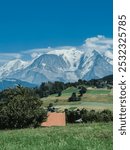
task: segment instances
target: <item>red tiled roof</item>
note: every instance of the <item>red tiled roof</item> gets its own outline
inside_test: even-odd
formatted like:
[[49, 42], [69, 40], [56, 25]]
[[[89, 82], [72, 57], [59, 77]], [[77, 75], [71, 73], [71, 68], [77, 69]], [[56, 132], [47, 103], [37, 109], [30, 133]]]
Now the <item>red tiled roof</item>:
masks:
[[65, 126], [66, 125], [65, 114], [66, 113], [59, 113], [53, 112], [49, 112], [48, 115], [47, 121], [42, 123], [41, 126], [47, 126], [45, 127], [49, 126], [47, 127], [52, 126]]

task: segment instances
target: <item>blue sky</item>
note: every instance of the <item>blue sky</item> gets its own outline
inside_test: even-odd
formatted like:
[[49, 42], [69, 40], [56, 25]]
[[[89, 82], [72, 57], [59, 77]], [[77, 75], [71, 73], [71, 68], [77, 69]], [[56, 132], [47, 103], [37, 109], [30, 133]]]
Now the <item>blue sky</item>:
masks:
[[82, 45], [85, 40], [90, 37], [94, 37], [98, 35], [104, 35], [105, 37], [112, 38], [112, 0], [4, 0], [0, 2], [0, 53], [16, 53], [32, 49], [43, 48], [51, 46], [51, 47], [64, 46], [75, 46]]

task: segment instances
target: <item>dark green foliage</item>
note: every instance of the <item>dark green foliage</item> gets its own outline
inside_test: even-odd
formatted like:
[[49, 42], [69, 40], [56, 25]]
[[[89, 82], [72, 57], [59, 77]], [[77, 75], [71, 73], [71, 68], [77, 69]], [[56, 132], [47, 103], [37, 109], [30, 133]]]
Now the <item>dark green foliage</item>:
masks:
[[104, 77], [100, 79], [94, 79], [87, 81], [79, 79], [81, 80], [78, 80], [78, 85], [85, 85], [99, 88], [104, 88], [105, 87], [112, 88], [113, 86], [113, 75], [109, 75], [109, 76]]
[[78, 80], [79, 85], [85, 84], [84, 83], [82, 79], [81, 79]]
[[0, 108], [0, 128], [2, 129], [11, 128], [9, 129], [16, 128], [21, 128], [32, 127], [36, 127], [45, 119], [46, 115], [45, 111], [41, 107], [42, 103], [36, 96], [33, 90], [19, 86], [13, 89], [10, 89], [3, 91], [3, 97], [1, 98], [0, 96], [0, 99], [3, 99], [4, 97], [4, 102]]
[[50, 82], [45, 83], [43, 82], [40, 86], [39, 88], [35, 88], [35, 92], [39, 95], [40, 98], [50, 96], [48, 95], [54, 94], [58, 94], [58, 96], [61, 96], [62, 92], [65, 88], [65, 84], [63, 82], [55, 81], [54, 83]]
[[77, 99], [76, 93], [74, 91], [71, 96], [68, 100], [71, 101], [76, 101]]
[[79, 87], [80, 90], [79, 91], [80, 97], [84, 95], [82, 94], [85, 94], [87, 91], [88, 90], [84, 87], [83, 86]]
[[68, 113], [67, 111], [66, 121], [69, 123], [74, 123], [76, 119], [75, 118], [75, 112], [73, 111], [69, 111]]
[[47, 106], [47, 110], [51, 112], [55, 112], [55, 107], [54, 109], [53, 103], [50, 103], [48, 107]]
[[91, 110], [89, 111], [85, 109], [79, 110], [79, 109], [72, 111], [66, 109], [65, 111], [66, 115], [66, 121], [69, 123], [74, 123], [79, 119], [81, 119], [83, 123], [86, 123], [91, 122], [89, 123], [96, 122], [108, 122], [113, 120], [113, 115], [111, 111], [109, 110], [104, 110], [100, 112], [96, 112], [95, 110]]
[[[97, 112], [94, 111], [96, 110], [92, 110], [88, 112], [86, 112], [88, 113], [83, 116], [83, 120], [85, 120], [87, 122], [91, 122], [92, 124], [93, 121], [97, 121], [97, 118], [101, 116], [97, 116]], [[85, 117], [85, 118], [84, 119], [84, 117]]]
[[81, 118], [81, 114], [79, 109], [78, 109], [75, 111], [68, 111], [67, 109], [65, 110], [66, 116], [66, 121], [69, 123], [75, 123], [75, 121]]
[[56, 96], [60, 97], [62, 95], [62, 91], [58, 91], [58, 95]]
[[81, 100], [79, 96], [77, 97], [75, 92], [73, 92], [71, 96], [72, 97], [69, 97], [68, 101], [71, 102], [76, 101], [80, 101]]
[[[76, 88], [80, 87], [79, 94], [80, 94], [79, 97], [81, 97], [85, 92], [86, 94], [87, 89], [84, 86], [89, 86], [100, 88], [105, 88], [103, 87], [112, 88], [113, 86], [113, 76], [111, 75], [106, 77], [105, 77], [101, 79], [93, 79], [88, 81], [79, 79], [78, 81], [73, 83], [71, 82], [66, 83], [58, 81], [53, 82], [55, 83], [50, 82], [46, 82], [45, 84], [45, 82], [41, 83], [42, 84], [38, 87], [34, 88], [35, 93], [41, 98], [46, 97], [47, 97], [52, 94], [57, 94], [57, 96], [61, 96], [63, 90], [67, 89], [68, 87], [72, 87], [72, 86]], [[77, 100], [80, 100], [80, 98], [77, 98]], [[81, 85], [85, 85], [83, 86]]]
[[113, 120], [113, 115], [111, 111], [109, 110], [105, 110], [101, 112], [100, 115], [100, 121], [109, 122], [109, 120]]

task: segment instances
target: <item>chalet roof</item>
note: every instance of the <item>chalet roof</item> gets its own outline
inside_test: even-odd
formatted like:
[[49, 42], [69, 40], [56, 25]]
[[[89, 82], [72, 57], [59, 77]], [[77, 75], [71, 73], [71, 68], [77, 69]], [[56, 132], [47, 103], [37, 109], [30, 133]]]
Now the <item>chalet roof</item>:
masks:
[[48, 114], [47, 121], [42, 123], [41, 126], [47, 127], [52, 126], [66, 126], [65, 113], [50, 112], [49, 112]]

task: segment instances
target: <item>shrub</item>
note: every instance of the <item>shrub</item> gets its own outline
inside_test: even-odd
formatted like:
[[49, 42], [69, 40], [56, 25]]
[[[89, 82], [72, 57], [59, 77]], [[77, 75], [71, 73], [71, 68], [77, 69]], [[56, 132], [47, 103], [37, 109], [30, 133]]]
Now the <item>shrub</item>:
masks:
[[103, 122], [108, 122], [113, 120], [113, 116], [111, 111], [109, 110], [103, 110], [100, 114], [100, 121]]
[[113, 120], [113, 116], [111, 111], [109, 110], [104, 110], [100, 112], [96, 112], [95, 110], [91, 110], [89, 111], [85, 109], [80, 110], [79, 109], [71, 111], [69, 110], [65, 110], [66, 115], [66, 119], [68, 123], [74, 123], [77, 121], [75, 120], [82, 119], [82, 122], [86, 123], [88, 122], [92, 122], [90, 123], [95, 122], [108, 122]]
[[1, 129], [10, 128], [10, 129], [17, 128], [36, 127], [39, 126], [42, 121], [46, 118], [46, 112], [41, 107], [42, 103], [35, 95], [35, 94], [32, 90], [28, 88], [24, 88], [20, 86], [17, 87], [13, 89], [8, 89], [8, 93], [6, 89], [5, 94], [3, 90], [4, 97], [6, 97], [6, 100], [2, 107], [0, 109], [0, 127]]
[[73, 92], [71, 96], [72, 97], [69, 97], [68, 101], [71, 102], [76, 101], [80, 101], [82, 99], [79, 97], [77, 97], [75, 92]]
[[79, 91], [80, 97], [84, 95], [82, 94], [85, 94], [87, 90], [85, 87], [82, 86], [78, 88], [81, 89]]

